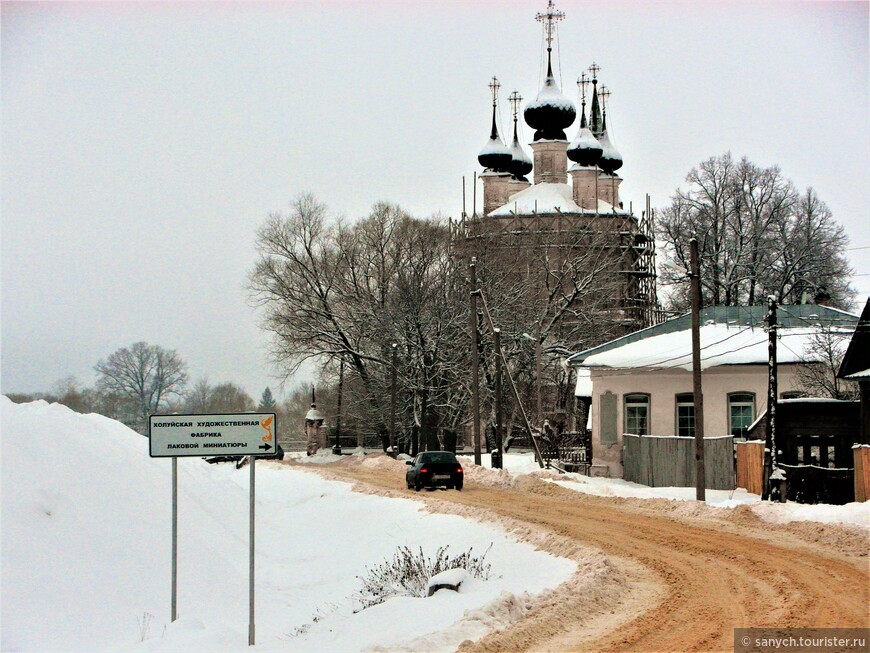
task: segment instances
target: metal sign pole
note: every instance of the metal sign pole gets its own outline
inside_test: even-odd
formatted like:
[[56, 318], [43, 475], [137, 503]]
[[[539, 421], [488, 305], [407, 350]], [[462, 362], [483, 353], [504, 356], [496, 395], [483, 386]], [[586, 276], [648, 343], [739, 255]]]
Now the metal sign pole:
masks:
[[172, 457], [172, 546], [171, 575], [171, 621], [174, 622], [177, 618], [177, 551], [178, 529], [178, 503], [177, 480], [177, 457]]
[[248, 642], [249, 646], [253, 646], [255, 642], [254, 574], [255, 574], [255, 557], [254, 555], [255, 543], [255, 462], [256, 458], [252, 455], [250, 458], [250, 493], [249, 516], [249, 539], [250, 543], [249, 554], [249, 635]]

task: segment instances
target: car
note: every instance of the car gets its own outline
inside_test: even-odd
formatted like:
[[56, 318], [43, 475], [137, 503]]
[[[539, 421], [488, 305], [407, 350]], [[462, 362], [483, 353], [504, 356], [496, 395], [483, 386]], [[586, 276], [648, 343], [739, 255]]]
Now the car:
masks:
[[463, 470], [454, 453], [446, 451], [427, 451], [419, 453], [413, 460], [409, 460], [405, 463], [410, 466], [406, 473], [407, 488], [419, 491], [424, 487], [433, 488], [443, 486], [449, 489], [456, 489], [461, 491], [463, 487]]

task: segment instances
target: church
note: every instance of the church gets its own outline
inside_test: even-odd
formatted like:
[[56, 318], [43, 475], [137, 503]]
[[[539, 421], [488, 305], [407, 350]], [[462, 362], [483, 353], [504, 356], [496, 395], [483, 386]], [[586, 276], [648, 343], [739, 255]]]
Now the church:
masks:
[[[551, 310], [538, 321], [557, 322], [549, 337], [568, 349], [585, 348], [658, 322], [655, 282], [655, 255], [653, 222], [648, 199], [639, 218], [620, 196], [622, 158], [607, 128], [609, 91], [599, 83], [600, 66], [593, 63], [577, 80], [580, 98], [579, 107], [562, 92], [553, 73], [553, 46], [558, 23], [565, 17], [550, 0], [546, 11], [535, 16], [542, 23], [546, 50], [546, 75], [542, 86], [533, 100], [525, 104], [521, 116], [533, 133], [530, 157], [519, 138], [518, 123], [522, 98], [516, 90], [509, 97], [513, 122], [513, 138], [509, 147], [499, 133], [497, 121], [500, 83], [494, 76], [489, 83], [492, 97], [492, 119], [489, 136], [477, 159], [483, 170], [476, 176], [472, 214], [464, 212], [457, 231], [465, 242], [464, 256], [477, 256], [485, 276], [487, 265], [513, 268], [515, 273], [538, 279], [527, 299], [531, 302], [557, 298]], [[482, 185], [482, 213], [477, 208], [477, 184]], [[576, 134], [570, 141], [568, 135], [576, 121]]]

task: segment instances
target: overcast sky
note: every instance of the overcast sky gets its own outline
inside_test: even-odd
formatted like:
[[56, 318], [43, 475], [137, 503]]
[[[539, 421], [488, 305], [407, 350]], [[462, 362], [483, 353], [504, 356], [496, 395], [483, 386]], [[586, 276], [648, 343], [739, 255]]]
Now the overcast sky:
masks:
[[[255, 261], [255, 231], [271, 212], [284, 211], [295, 195], [310, 190], [336, 213], [359, 218], [378, 200], [394, 201], [418, 216], [461, 213], [461, 179], [478, 169], [476, 155], [489, 137], [489, 78], [499, 76], [503, 99], [515, 88], [529, 101], [541, 85], [541, 29], [534, 16], [547, 2], [321, 2], [213, 4], [2, 4], [2, 391], [46, 391], [70, 374], [90, 386], [95, 362], [140, 339], [176, 350], [188, 363], [192, 378], [241, 383], [256, 400], [268, 384], [279, 393], [254, 310], [247, 301], [246, 276]], [[777, 164], [801, 189], [812, 185], [848, 231], [852, 248], [870, 247], [870, 121], [868, 115], [868, 3], [560, 1], [559, 50], [564, 92], [576, 99], [576, 78], [594, 59], [601, 67], [600, 80], [612, 90], [607, 124], [624, 159], [622, 198], [642, 208], [646, 192], [662, 207], [695, 163], [728, 150], [762, 165]], [[848, 251], [862, 296], [870, 295], [870, 248]], [[503, 130], [510, 128], [507, 102], [502, 103]]]

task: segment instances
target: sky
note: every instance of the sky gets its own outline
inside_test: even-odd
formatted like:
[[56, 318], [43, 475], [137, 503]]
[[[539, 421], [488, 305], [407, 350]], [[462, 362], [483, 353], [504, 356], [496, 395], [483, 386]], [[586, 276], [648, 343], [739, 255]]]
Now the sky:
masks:
[[[416, 216], [460, 216], [463, 177], [467, 179], [469, 204], [477, 154], [489, 138], [491, 76], [501, 81], [501, 133], [511, 130], [507, 96], [514, 88], [531, 101], [542, 84], [542, 32], [533, 16], [547, 7], [545, 1], [415, 2], [173, 3], [3, 3], [0, 12], [2, 119], [1, 233], [2, 392], [47, 391], [63, 377], [73, 376], [86, 386], [96, 381], [93, 366], [116, 350], [142, 340], [178, 351], [194, 379], [239, 383], [257, 400], [267, 385], [279, 396], [312, 376], [310, 369], [288, 379], [268, 361], [267, 340], [245, 286], [256, 259], [256, 228], [302, 192], [312, 192], [338, 216], [362, 218], [376, 201], [392, 201]], [[576, 78], [594, 61], [601, 66], [600, 81], [611, 89], [607, 127], [623, 157], [621, 197], [639, 210], [648, 192], [654, 207], [663, 207], [694, 164], [727, 151], [763, 166], [776, 165], [801, 189], [813, 186], [851, 237], [848, 253], [862, 299], [870, 294], [870, 145], [868, 3], [560, 1], [555, 5], [567, 15], [559, 25], [557, 73], [569, 98], [577, 99]]]

